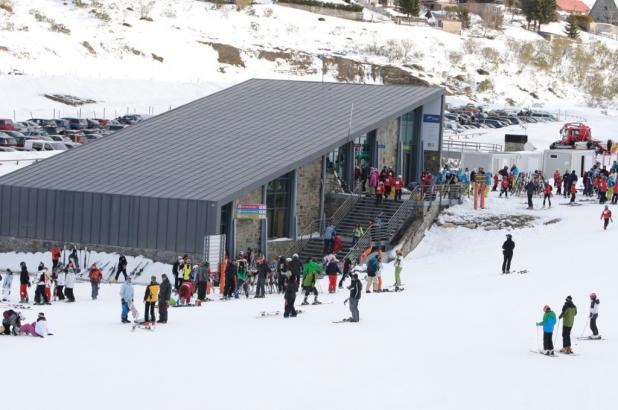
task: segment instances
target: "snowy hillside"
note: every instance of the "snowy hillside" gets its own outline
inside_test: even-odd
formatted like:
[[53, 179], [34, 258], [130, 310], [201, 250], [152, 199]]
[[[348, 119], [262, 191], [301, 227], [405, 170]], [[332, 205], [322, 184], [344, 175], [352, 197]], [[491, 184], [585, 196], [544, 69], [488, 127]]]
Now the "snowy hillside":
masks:
[[[81, 8], [66, 0], [2, 0], [8, 7], [0, 8], [0, 87], [9, 97], [0, 101], [0, 115], [9, 117], [52, 116], [54, 111], [72, 115], [113, 115], [127, 112], [158, 113], [231, 84], [253, 77], [268, 77], [381, 83], [385, 82], [442, 85], [452, 94], [466, 96], [480, 102], [531, 105], [568, 101], [572, 104], [612, 104], [618, 94], [616, 79], [616, 41], [583, 33], [581, 45], [559, 40], [549, 43], [537, 34], [523, 29], [521, 19], [507, 17], [504, 32], [487, 31], [475, 26], [461, 37], [430, 27], [397, 25], [390, 21], [358, 22], [322, 16], [273, 4], [255, 5], [238, 12], [234, 6], [222, 6], [195, 0], [158, 1], [117, 0], [81, 1]], [[44, 95], [67, 94], [97, 102], [78, 107], [72, 107], [47, 99]], [[548, 31], [561, 32], [564, 23], [555, 23], [546, 27]]]
[[[417, 249], [406, 259], [402, 277], [406, 289], [403, 293], [363, 294], [360, 303], [360, 324], [331, 324], [349, 313], [343, 303], [348, 291], [320, 295], [323, 305], [302, 307], [304, 311], [297, 319], [255, 318], [262, 311], [282, 310], [283, 297], [272, 294], [261, 300], [212, 301], [199, 308], [171, 309], [169, 323], [157, 326], [154, 332], [138, 330], [134, 333], [120, 322], [119, 285], [102, 285], [98, 302], [89, 300], [90, 284], [81, 282], [76, 288], [77, 302], [24, 311], [28, 320], [34, 320], [38, 311], [45, 311], [53, 336], [45, 339], [26, 337], [0, 337], [5, 352], [0, 382], [12, 390], [3, 403], [8, 408], [92, 409], [135, 408], [166, 409], [182, 405], [193, 408], [288, 410], [293, 409], [473, 409], [484, 410], [609, 409], [618, 399], [611, 375], [618, 364], [616, 318], [618, 311], [614, 290], [618, 284], [609, 259], [598, 257], [611, 254], [618, 235], [616, 223], [603, 232], [599, 205], [580, 201], [581, 206], [563, 206], [563, 198], [554, 197], [552, 209], [525, 211], [522, 198], [499, 199], [492, 193], [486, 211], [472, 211], [470, 202], [450, 209], [440, 217], [442, 226], [434, 226]], [[587, 333], [588, 293], [595, 291], [601, 300], [598, 323], [604, 341], [574, 341], [576, 356], [548, 358], [529, 351], [540, 347], [540, 337], [534, 322], [540, 321], [545, 303], [559, 313], [565, 297], [570, 294], [578, 308], [572, 339]], [[493, 228], [503, 220], [519, 221], [511, 232], [516, 245], [512, 269], [529, 271], [525, 274], [500, 275], [501, 247], [506, 231]], [[472, 229], [447, 223], [453, 221], [483, 222], [483, 228]], [[383, 275], [386, 285], [393, 282], [393, 266], [386, 265]], [[0, 256], [0, 267], [17, 261], [12, 257]], [[40, 380], [62, 380], [57, 383], [31, 383], [34, 374]], [[141, 300], [145, 288], [136, 286], [136, 299]], [[25, 363], [23, 358], [34, 355], [37, 361]], [[555, 336], [557, 349], [562, 347], [559, 335]], [[179, 382], [187, 395], [178, 395]], [[13, 281], [14, 299], [18, 280]]]

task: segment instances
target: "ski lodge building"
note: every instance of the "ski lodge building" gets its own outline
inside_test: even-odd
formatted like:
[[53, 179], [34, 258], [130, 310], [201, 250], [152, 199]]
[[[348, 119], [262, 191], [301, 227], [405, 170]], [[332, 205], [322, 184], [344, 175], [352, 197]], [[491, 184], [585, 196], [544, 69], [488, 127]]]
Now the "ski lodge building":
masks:
[[52, 243], [85, 246], [102, 251], [144, 255], [160, 261], [172, 261], [179, 253], [202, 257], [207, 238], [224, 233], [226, 249], [231, 256], [248, 247], [266, 250], [287, 238], [296, 239], [300, 229], [314, 221], [324, 220], [330, 191], [344, 192], [354, 185], [355, 167], [391, 165], [406, 183], [420, 180], [422, 169], [439, 170], [445, 90], [438, 88], [252, 79], [197, 100], [85, 145], [0, 177], [0, 250], [47, 250]]

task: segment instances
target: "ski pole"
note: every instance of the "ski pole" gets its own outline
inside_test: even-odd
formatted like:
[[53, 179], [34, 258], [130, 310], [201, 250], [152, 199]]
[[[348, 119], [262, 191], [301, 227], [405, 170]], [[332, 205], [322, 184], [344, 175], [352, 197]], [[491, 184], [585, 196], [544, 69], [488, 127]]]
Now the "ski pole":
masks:
[[[553, 344], [555, 344], [557, 340], [558, 331], [557, 333], [557, 330], [555, 336], [554, 334], [554, 339]], [[559, 329], [560, 325], [561, 319], [559, 319], [557, 329]]]
[[588, 328], [591, 320], [590, 316], [586, 326], [584, 328], [580, 336], [580, 338], [583, 338], [584, 334]]

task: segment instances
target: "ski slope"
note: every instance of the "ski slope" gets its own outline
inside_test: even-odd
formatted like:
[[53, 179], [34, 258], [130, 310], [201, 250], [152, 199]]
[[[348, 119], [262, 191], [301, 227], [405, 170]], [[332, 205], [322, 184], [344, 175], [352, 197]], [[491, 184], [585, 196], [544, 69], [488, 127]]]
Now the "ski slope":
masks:
[[[170, 308], [169, 323], [151, 332], [120, 324], [119, 285], [102, 284], [98, 302], [89, 300], [90, 284], [78, 283], [75, 304], [61, 303], [25, 311], [28, 320], [34, 320], [38, 311], [45, 311], [53, 337], [42, 339], [27, 337], [0, 337], [3, 355], [0, 383], [12, 392], [4, 396], [3, 408], [89, 410], [144, 408], [155, 410], [174, 408], [257, 409], [488, 409], [516, 410], [525, 409], [610, 409], [618, 400], [614, 377], [618, 363], [618, 330], [614, 319], [618, 314], [615, 291], [618, 282], [612, 269], [618, 225], [612, 223], [605, 233], [600, 220], [601, 206], [587, 201], [576, 207], [559, 205], [566, 199], [554, 197], [554, 206], [547, 210], [524, 210], [524, 198], [499, 199], [491, 192], [486, 211], [473, 211], [470, 201], [450, 209], [440, 217], [442, 223], [480, 218], [517, 220], [514, 216], [528, 215], [537, 218], [527, 228], [511, 230], [516, 245], [512, 269], [530, 271], [526, 274], [500, 275], [501, 247], [506, 231], [433, 226], [417, 249], [406, 258], [402, 276], [406, 292], [363, 295], [360, 303], [361, 323], [331, 324], [350, 314], [343, 304], [348, 292], [319, 295], [324, 305], [303, 307], [304, 313], [295, 319], [255, 318], [262, 311], [283, 310], [282, 296], [272, 295], [260, 300], [212, 301], [199, 308]], [[558, 314], [566, 296], [571, 295], [579, 311], [572, 334], [573, 339], [586, 331], [589, 292], [596, 291], [601, 301], [598, 324], [605, 341], [575, 341], [573, 348], [578, 356], [549, 358], [529, 352], [541, 346], [535, 323], [541, 319], [543, 305], [549, 304]], [[20, 258], [9, 254], [0, 256], [0, 267], [14, 266]], [[393, 282], [393, 266], [385, 265], [383, 275], [386, 285]], [[156, 265], [157, 275], [169, 271], [169, 266]], [[136, 286], [136, 299], [143, 298], [144, 286]], [[18, 276], [14, 277], [13, 295], [16, 299]], [[30, 256], [32, 263], [44, 255]], [[558, 335], [555, 347], [562, 346]], [[558, 218], [558, 223], [543, 224]]]

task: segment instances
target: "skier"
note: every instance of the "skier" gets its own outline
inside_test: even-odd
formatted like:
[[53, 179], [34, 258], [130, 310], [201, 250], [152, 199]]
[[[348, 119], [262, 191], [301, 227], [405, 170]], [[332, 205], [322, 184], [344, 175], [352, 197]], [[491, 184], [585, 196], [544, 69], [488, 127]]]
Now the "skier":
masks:
[[188, 255], [184, 255], [183, 259], [183, 263], [181, 271], [179, 273], [180, 278], [179, 281], [179, 288], [186, 281], [190, 281], [192, 269], [191, 265], [190, 260], [188, 257]]
[[[288, 269], [288, 262], [285, 257], [279, 256], [276, 269], [277, 275], [277, 289], [278, 293], [285, 293], [286, 286], [285, 285], [285, 279], [287, 275]], [[227, 285], [227, 277], [226, 279], [226, 287]]]
[[169, 301], [171, 297], [171, 284], [166, 274], [162, 274], [162, 281], [160, 285], [160, 289], [158, 297], [159, 298], [158, 302], [159, 312], [159, 319], [156, 323], [167, 323], [168, 317], [168, 313]]
[[338, 260], [333, 257], [327, 265], [325, 271], [328, 276], [329, 280], [328, 293], [335, 293], [337, 286], [337, 275], [341, 273], [339, 266]]
[[604, 222], [603, 229], [606, 230], [608, 225], [610, 221], [610, 219], [613, 224], [612, 214], [611, 210], [608, 209], [608, 205], [605, 205], [605, 207], [601, 215], [601, 217], [600, 219], [604, 220]]
[[296, 277], [293, 275], [291, 275], [288, 280], [285, 290], [284, 297], [284, 318], [293, 317], [297, 317], [297, 312], [294, 306], [295, 301], [296, 297], [297, 289]]
[[560, 195], [562, 190], [561, 188], [562, 186], [561, 175], [559, 170], [557, 169], [554, 174], [554, 185], [557, 189], [557, 194]]
[[238, 282], [235, 293], [235, 298], [239, 298], [239, 290], [242, 288], [247, 298], [249, 298], [249, 287], [247, 283], [247, 261], [243, 258], [241, 253], [241, 257], [237, 261], [237, 276]]
[[599, 182], [598, 186], [600, 197], [599, 195], [600, 204], [604, 204], [607, 200], [607, 194], [608, 188], [607, 177], [603, 176]]
[[572, 183], [570, 186], [570, 190], [571, 196], [570, 203], [574, 203], [575, 202], [577, 190], [576, 183]]
[[156, 276], [151, 276], [151, 282], [146, 288], [144, 298], [145, 306], [144, 323], [156, 322], [155, 309], [155, 305], [158, 301], [160, 286], [156, 280]]
[[598, 313], [600, 301], [597, 297], [596, 293], [590, 293], [590, 300], [591, 300], [589, 317], [590, 319], [590, 328], [593, 333], [594, 334], [588, 338], [592, 339], [600, 339], [601, 337], [598, 330], [596, 323], [598, 317]]
[[128, 263], [126, 257], [121, 253], [117, 264], [117, 268], [114, 280], [114, 282], [117, 282], [120, 274], [122, 272], [125, 282], [127, 278], [127, 267]]
[[544, 337], [543, 338], [543, 353], [547, 355], [554, 355], [553, 339], [553, 330], [556, 323], [556, 315], [547, 304], [543, 307], [544, 314], [543, 318], [541, 322], [536, 323], [537, 326], [543, 326]]
[[134, 290], [133, 285], [129, 276], [126, 281], [122, 285], [120, 290], [121, 304], [122, 308], [121, 317], [121, 323], [131, 323], [128, 319], [128, 315], [130, 307], [133, 303], [134, 297]]
[[257, 274], [258, 280], [257, 278], [256, 293], [255, 298], [265, 298], [265, 286], [267, 275], [272, 272], [264, 256], [262, 254], [258, 260], [257, 267], [256, 265], [257, 270]]
[[49, 300], [45, 292], [46, 275], [45, 271], [41, 271], [36, 282], [35, 295], [35, 299], [34, 297], [35, 303], [33, 304], [37, 305], [46, 304], [46, 305], [50, 304]]
[[532, 199], [536, 188], [534, 183], [532, 179], [525, 185], [525, 186], [528, 202], [528, 209], [533, 209], [533, 203]]
[[66, 270], [62, 265], [58, 265], [58, 270], [55, 281], [54, 300], [57, 299], [61, 301], [65, 300], [64, 291], [65, 284]]
[[202, 302], [206, 300], [206, 296], [207, 286], [210, 275], [209, 269], [210, 270], [208, 261], [203, 261], [200, 267], [198, 267], [196, 274], [197, 292], [198, 294], [196, 298]]
[[549, 204], [549, 207], [551, 207], [551, 199], [552, 187], [547, 180], [544, 185], [544, 190], [543, 207], [545, 207], [545, 201], [547, 200]]
[[377, 287], [377, 280], [376, 276], [379, 269], [379, 265], [380, 263], [378, 254], [373, 254], [369, 259], [367, 263], [367, 273], [368, 277], [367, 278], [366, 293], [371, 293], [372, 284], [375, 291]]
[[563, 319], [563, 329], [562, 333], [563, 343], [563, 347], [560, 352], [569, 354], [573, 353], [571, 349], [571, 339], [570, 335], [574, 323], [574, 319], [577, 314], [577, 307], [573, 304], [571, 296], [567, 296], [565, 303], [563, 306], [559, 319]]
[[237, 267], [235, 261], [231, 260], [232, 261], [228, 261], [225, 271], [225, 276], [224, 299], [231, 299], [236, 292], [237, 272]]
[[395, 290], [399, 290], [399, 288], [401, 285], [401, 281], [400, 276], [402, 269], [401, 262], [402, 264], [402, 255], [403, 255], [401, 250], [397, 250], [396, 252], [396, 256], [394, 264], [395, 274]]
[[64, 288], [66, 298], [68, 303], [72, 303], [75, 302], [75, 298], [73, 290], [75, 283], [76, 279], [75, 270], [72, 262], [69, 262], [67, 270], [65, 277], [65, 290]]
[[61, 253], [60, 249], [55, 245], [53, 245], [50, 249], [52, 260], [52, 271], [55, 271], [58, 266]]
[[79, 270], [78, 268], [79, 266], [79, 262], [78, 253], [76, 247], [74, 246], [69, 256], [69, 261], [72, 262], [74, 267]]
[[317, 280], [317, 274], [322, 271], [321, 265], [315, 262], [309, 257], [303, 268], [303, 289], [305, 292], [305, 296], [302, 305], [308, 305], [308, 298], [311, 293], [315, 294], [313, 305], [320, 304], [322, 303], [318, 301], [318, 293], [317, 289], [315, 285]]
[[501, 190], [499, 196], [501, 198], [504, 193], [506, 198], [508, 199], [508, 177], [502, 177], [501, 184]]
[[301, 281], [301, 277], [303, 269], [303, 266], [298, 254], [294, 253], [292, 257], [292, 261], [289, 263], [289, 267], [292, 274], [295, 278], [295, 282], [297, 285], [297, 290], [300, 290]]
[[343, 262], [343, 268], [342, 277], [339, 282], [339, 288], [343, 288], [343, 283], [348, 276], [350, 276], [350, 270], [352, 266], [351, 258], [347, 257], [346, 257]]
[[512, 237], [511, 233], [506, 235], [507, 238], [502, 247], [503, 251], [503, 256], [502, 273], [505, 274], [510, 273], [510, 266], [513, 255], [513, 251], [515, 247], [515, 243], [512, 241]]
[[2, 301], [9, 301], [10, 299], [11, 289], [13, 277], [13, 272], [9, 269], [7, 269], [4, 278], [3, 284]]
[[29, 303], [28, 290], [31, 284], [30, 283], [29, 273], [25, 262], [21, 262], [20, 265], [21, 269], [20, 276], [20, 303]]
[[174, 277], [174, 289], [178, 290], [179, 284], [179, 269], [181, 268], [182, 264], [182, 257], [180, 256], [179, 255], [177, 259], [172, 266], [172, 273]]
[[25, 320], [24, 316], [21, 312], [17, 312], [11, 309], [3, 312], [3, 316], [2, 325], [4, 328], [4, 335], [12, 335], [16, 336], [20, 334], [21, 321]]
[[44, 313], [40, 312], [38, 315], [37, 321], [30, 324], [25, 324], [20, 327], [20, 331], [22, 334], [29, 335], [35, 337], [39, 337], [44, 338], [45, 336], [52, 335], [48, 330], [46, 318]]
[[349, 301], [349, 308], [351, 313], [351, 317], [346, 321], [353, 322], [360, 322], [358, 305], [362, 294], [362, 286], [361, 282], [358, 278], [358, 274], [353, 272], [352, 277], [351, 285], [347, 288], [351, 291], [349, 297], [344, 303]]
[[[101, 280], [103, 276], [101, 270], [96, 266], [95, 262], [91, 267], [89, 271], [88, 278], [90, 279], [91, 289], [91, 296], [92, 300], [96, 300], [98, 296], [99, 289]], [[125, 275], [125, 282], [126, 280], [126, 273]]]

